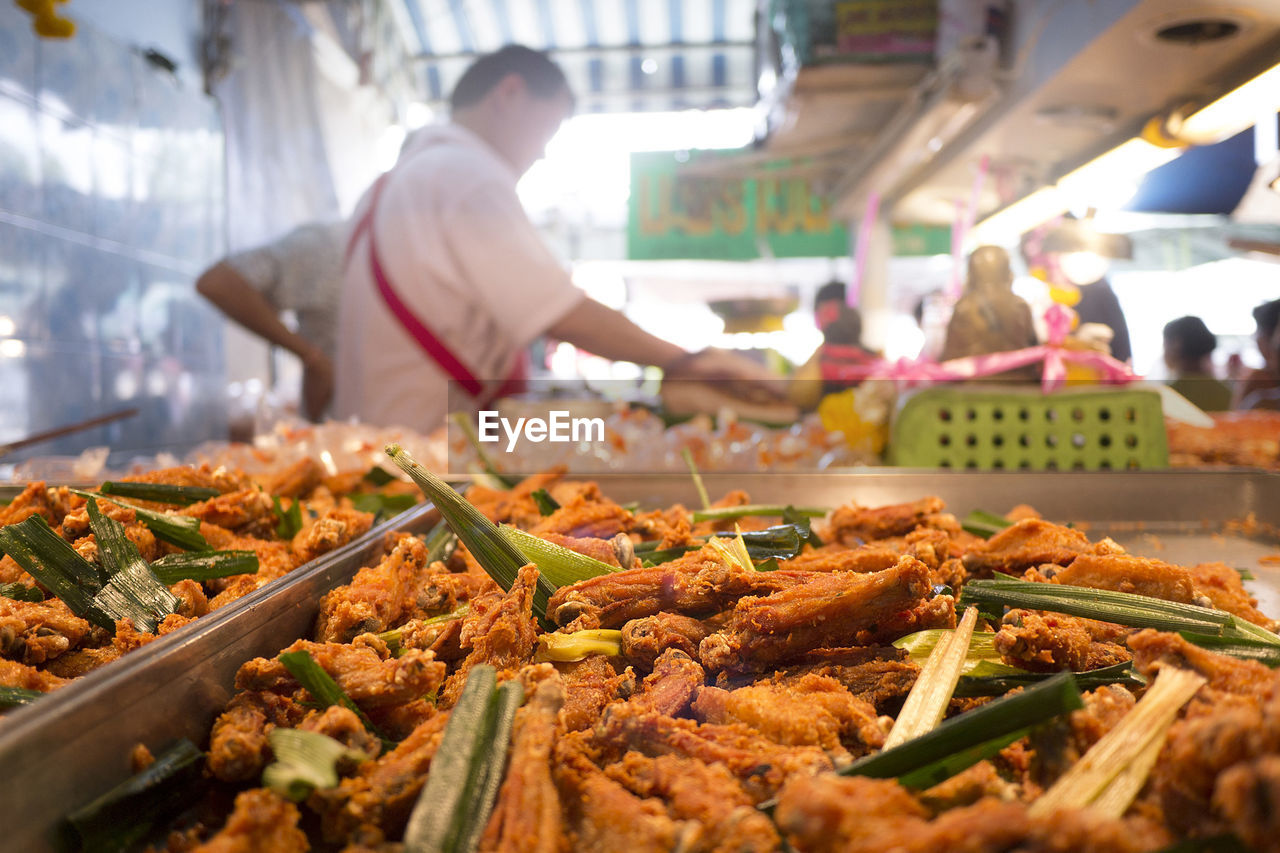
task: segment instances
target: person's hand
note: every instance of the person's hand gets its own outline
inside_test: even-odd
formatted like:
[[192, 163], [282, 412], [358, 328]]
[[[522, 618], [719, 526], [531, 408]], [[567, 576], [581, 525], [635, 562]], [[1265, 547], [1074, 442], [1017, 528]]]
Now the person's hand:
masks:
[[325, 354], [318, 350], [312, 350], [304, 355], [302, 359], [303, 370], [302, 381], [302, 407], [304, 415], [311, 421], [316, 422], [320, 420], [332, 399], [334, 387], [334, 371], [332, 362]]
[[1243, 378], [1245, 374], [1245, 366], [1241, 355], [1237, 352], [1230, 355], [1227, 360], [1226, 365], [1226, 372], [1229, 379], [1238, 380]]
[[708, 382], [723, 386], [723, 390], [732, 396], [760, 402], [780, 401], [786, 398], [784, 383], [778, 375], [747, 357], [725, 350], [707, 349], [678, 358], [664, 369], [664, 380]]
[[665, 409], [672, 415], [694, 414], [701, 412], [718, 414], [730, 409], [742, 418], [769, 423], [792, 423], [799, 417], [799, 410], [787, 400], [785, 381], [762, 366], [738, 354], [719, 350], [707, 350], [683, 356], [666, 366], [660, 396]]

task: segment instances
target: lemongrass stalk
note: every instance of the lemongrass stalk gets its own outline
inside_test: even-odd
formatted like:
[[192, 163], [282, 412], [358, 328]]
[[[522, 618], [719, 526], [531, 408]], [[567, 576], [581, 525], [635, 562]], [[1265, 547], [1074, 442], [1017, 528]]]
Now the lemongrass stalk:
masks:
[[[505, 590], [510, 590], [519, 571], [529, 560], [500, 532], [499, 528], [445, 482], [427, 470], [397, 444], [392, 443], [385, 446], [385, 451], [399, 467], [407, 473], [434, 504], [450, 527], [490, 577]], [[546, 603], [557, 587], [539, 572], [533, 600], [533, 612], [538, 619], [545, 620]]]
[[340, 742], [319, 732], [282, 727], [276, 727], [269, 732], [267, 738], [276, 760], [264, 769], [261, 780], [264, 786], [295, 802], [303, 802], [313, 791], [337, 787], [339, 780], [338, 765], [343, 762], [360, 762], [370, 757], [362, 752], [350, 749]]
[[1108, 814], [1117, 818], [1122, 816], [1141, 786], [1151, 765], [1141, 766], [1141, 759], [1152, 747], [1153, 742], [1162, 744], [1179, 711], [1206, 682], [1204, 677], [1192, 671], [1165, 665], [1160, 671], [1145, 695], [1117, 726], [1106, 734], [1047, 791], [1030, 806], [1029, 813], [1034, 817], [1044, 817], [1058, 810], [1090, 808], [1132, 763], [1139, 762], [1115, 791], [1105, 797], [1104, 804]]
[[999, 613], [1004, 607], [1051, 611], [1134, 627], [1170, 631], [1184, 630], [1222, 636], [1232, 616], [1222, 611], [1129, 593], [1062, 584], [1039, 583], [1006, 577], [993, 580], [978, 580], [967, 583], [961, 598], [961, 604], [977, 606], [987, 612]]
[[942, 720], [966, 661], [970, 642], [978, 615], [977, 608], [969, 608], [965, 612], [957, 627], [937, 643], [923, 667], [892, 729], [887, 737], [883, 748], [887, 750], [906, 742], [934, 729]]
[[225, 550], [208, 552], [182, 552], [166, 555], [151, 563], [151, 570], [162, 583], [171, 585], [185, 579], [202, 581], [244, 574], [256, 574], [260, 569], [258, 555], [252, 550]]
[[690, 450], [686, 447], [681, 449], [681, 455], [689, 470], [699, 497], [702, 506], [704, 510], [709, 509], [711, 505], [709, 496], [696, 465]]
[[521, 553], [526, 561], [536, 564], [541, 575], [556, 587], [569, 585], [621, 570], [604, 562], [571, 550], [514, 527], [503, 525], [498, 527], [500, 534]]
[[101, 494], [148, 501], [149, 502], [184, 506], [219, 497], [222, 492], [213, 488], [184, 485], [118, 481], [104, 481], [100, 487]]
[[748, 572], [754, 571], [754, 566], [745, 548], [745, 544], [738, 548], [742, 541], [740, 536], [731, 539], [715, 537], [708, 540], [707, 545], [722, 559], [731, 565]]
[[[951, 633], [949, 629], [925, 629], [900, 638], [891, 644], [895, 647], [906, 651], [913, 662], [923, 665], [939, 642]], [[963, 674], [969, 674], [982, 662], [1002, 663], [1002, 658], [994, 646], [995, 633], [988, 631], [972, 631]]]
[[1274, 669], [1280, 666], [1280, 647], [1268, 641], [1249, 639], [1238, 639], [1191, 632], [1180, 632], [1181, 637], [1191, 643], [1210, 650], [1216, 653], [1242, 659], [1255, 660]]
[[787, 505], [771, 505], [749, 504], [729, 507], [711, 508], [692, 512], [693, 521], [715, 521], [757, 516], [762, 517], [776, 517], [781, 518], [789, 511], [808, 518], [819, 518], [824, 516], [830, 511], [826, 508], [810, 507], [795, 507]]
[[614, 657], [621, 655], [622, 631], [614, 629], [589, 629], [567, 634], [561, 633], [551, 633], [541, 634], [538, 638], [539, 646], [534, 658], [538, 662], [569, 662], [580, 661], [593, 654], [601, 654]]

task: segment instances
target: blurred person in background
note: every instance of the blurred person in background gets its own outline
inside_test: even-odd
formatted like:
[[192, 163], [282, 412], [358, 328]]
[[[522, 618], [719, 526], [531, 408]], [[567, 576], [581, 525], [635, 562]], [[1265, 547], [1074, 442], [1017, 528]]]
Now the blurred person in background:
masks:
[[1229, 364], [1229, 373], [1235, 381], [1233, 408], [1280, 410], [1280, 299], [1261, 304], [1252, 310], [1256, 326], [1255, 341], [1265, 363], [1262, 369], [1245, 369], [1236, 356]]
[[[346, 230], [344, 222], [307, 224], [266, 245], [230, 255], [203, 272], [197, 280], [196, 290], [229, 318], [271, 344], [293, 353], [302, 363], [301, 411], [308, 419], [319, 422], [333, 397], [336, 317], [342, 276], [342, 251]], [[287, 327], [280, 314], [290, 310], [296, 315], [298, 328], [296, 332]]]
[[[438, 426], [451, 408], [481, 410], [498, 397], [520, 390], [527, 375], [527, 347], [544, 334], [603, 357], [662, 368], [665, 379], [725, 380], [725, 388], [770, 377], [765, 369], [735, 354], [712, 350], [692, 354], [639, 328], [621, 314], [585, 296], [548, 249], [520, 204], [515, 187], [574, 109], [574, 98], [561, 69], [544, 54], [514, 44], [476, 59], [462, 75], [450, 97], [450, 122], [420, 129], [406, 141], [396, 165], [367, 191], [358, 205], [347, 248], [339, 318], [335, 414], [381, 425], [401, 425], [427, 432]], [[462, 393], [451, 402], [450, 388]]]
[[1231, 389], [1213, 376], [1212, 354], [1217, 345], [1217, 339], [1200, 318], [1195, 316], [1184, 316], [1165, 324], [1163, 331], [1164, 361], [1175, 378], [1168, 382], [1169, 386], [1205, 411], [1225, 411], [1231, 406]]
[[1227, 372], [1233, 386], [1233, 399], [1232, 408], [1243, 408], [1244, 400], [1256, 392], [1280, 387], [1280, 361], [1274, 339], [1280, 326], [1280, 299], [1257, 305], [1252, 312], [1256, 327], [1254, 337], [1255, 343], [1263, 359], [1263, 367], [1259, 369], [1245, 367], [1239, 355], [1232, 355], [1228, 361]]

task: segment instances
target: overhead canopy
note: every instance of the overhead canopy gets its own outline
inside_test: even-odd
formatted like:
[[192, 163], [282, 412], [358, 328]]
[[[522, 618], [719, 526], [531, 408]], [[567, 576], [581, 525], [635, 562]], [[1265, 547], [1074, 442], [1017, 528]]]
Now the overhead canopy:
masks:
[[582, 112], [671, 110], [752, 105], [756, 99], [754, 51], [755, 0], [392, 0], [399, 10], [411, 54], [416, 52], [424, 101], [444, 101], [465, 68], [475, 56], [514, 43], [551, 52], [566, 72]]

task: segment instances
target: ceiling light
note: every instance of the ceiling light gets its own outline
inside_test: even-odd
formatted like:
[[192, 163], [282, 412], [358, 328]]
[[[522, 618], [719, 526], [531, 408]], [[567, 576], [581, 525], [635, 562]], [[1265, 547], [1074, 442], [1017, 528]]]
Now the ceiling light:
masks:
[[658, 64], [656, 60], [652, 58], [645, 58], [641, 64], [641, 71], [648, 75], [652, 75], [656, 73], [658, 69]]
[[1208, 144], [1226, 139], [1251, 126], [1263, 115], [1274, 115], [1280, 108], [1280, 65], [1276, 65], [1204, 107], [1183, 118], [1174, 117], [1170, 123], [1170, 130], [1181, 141], [1192, 144]]
[[1121, 206], [1132, 197], [1145, 174], [1179, 156], [1182, 149], [1162, 147], [1135, 137], [1106, 152], [1065, 175], [1053, 185], [1045, 187], [998, 211], [977, 224], [965, 241], [970, 246], [987, 244], [1014, 245], [1022, 234], [1076, 207], [1107, 209]]
[[969, 235], [969, 242], [973, 245], [1015, 245], [1019, 240], [1021, 235], [1041, 224], [1065, 213], [1069, 207], [1066, 197], [1056, 186], [1049, 186], [1040, 189], [985, 218], [974, 227]]

